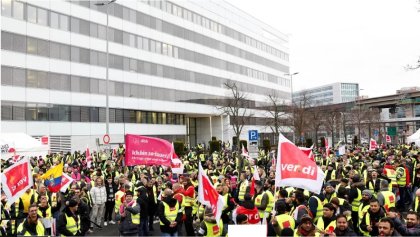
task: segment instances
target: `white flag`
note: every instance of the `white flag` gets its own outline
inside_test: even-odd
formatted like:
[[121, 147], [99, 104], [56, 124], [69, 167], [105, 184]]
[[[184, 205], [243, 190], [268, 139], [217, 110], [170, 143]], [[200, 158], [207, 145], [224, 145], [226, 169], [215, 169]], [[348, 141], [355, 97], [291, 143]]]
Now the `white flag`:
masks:
[[345, 153], [345, 149], [346, 151], [345, 146], [346, 145], [343, 145], [339, 147], [338, 152], [339, 155], [344, 155]]

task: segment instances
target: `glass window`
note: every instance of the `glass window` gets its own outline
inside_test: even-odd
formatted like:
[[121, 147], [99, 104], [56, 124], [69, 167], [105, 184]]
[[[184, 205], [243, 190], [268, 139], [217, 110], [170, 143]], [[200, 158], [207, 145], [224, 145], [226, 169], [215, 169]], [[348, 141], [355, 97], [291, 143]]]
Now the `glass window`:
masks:
[[71, 50], [71, 61], [75, 62], [79, 62], [80, 60], [80, 49], [77, 47], [73, 47], [72, 45]]
[[49, 75], [50, 85], [50, 89], [53, 90], [59, 90], [60, 88], [60, 75], [55, 73], [50, 73]]
[[99, 122], [104, 123], [106, 122], [106, 109], [104, 108], [99, 108]]
[[70, 107], [68, 106], [61, 105], [57, 106], [59, 107], [59, 121], [70, 121]]
[[81, 120], [81, 107], [79, 106], [71, 106], [70, 111], [70, 115], [72, 123], [73, 122], [80, 122]]
[[98, 88], [99, 94], [106, 94], [106, 81], [104, 80], [99, 80], [98, 83]]
[[25, 104], [21, 103], [14, 103], [13, 106], [13, 120], [25, 120]]
[[149, 39], [145, 38], [143, 38], [143, 44], [142, 48], [147, 51], [149, 51]]
[[115, 123], [116, 119], [115, 118], [115, 113], [116, 115], [115, 109], [111, 109], [110, 107], [109, 112], [109, 122], [111, 123]]
[[98, 25], [98, 36], [101, 40], [102, 39], [106, 40], [106, 27], [101, 25]]
[[150, 40], [150, 50], [151, 52], [155, 52], [156, 50], [156, 41], [152, 40]]
[[32, 88], [37, 88], [38, 82], [37, 76], [38, 76], [36, 71], [31, 70], [27, 70], [27, 75], [26, 86]]
[[99, 109], [96, 107], [91, 107], [90, 110], [90, 122], [99, 122]]
[[162, 48], [161, 50], [162, 46], [161, 42], [156, 42], [156, 51], [154, 52], [161, 54], [162, 52]]
[[1, 32], [1, 48], [7, 50], [11, 50], [13, 47], [13, 35], [11, 33], [5, 32]]
[[80, 92], [87, 93], [91, 92], [90, 91], [90, 82], [89, 78], [83, 77], [80, 80]]
[[124, 88], [123, 83], [119, 82], [115, 82], [115, 95], [118, 96], [124, 96]]
[[71, 91], [74, 92], [80, 92], [80, 77], [76, 76], [71, 76]]
[[90, 24], [89, 22], [84, 20], [80, 20], [80, 34], [82, 34], [88, 36], [90, 35]]
[[52, 42], [51, 41], [49, 45], [50, 47], [50, 56], [51, 58], [60, 59], [60, 44]]
[[60, 57], [63, 61], [64, 60], [68, 61], [70, 58], [70, 46], [62, 44], [60, 44]]
[[69, 29], [69, 17], [64, 15], [61, 15], [60, 13], [60, 29], [63, 30], [68, 31]]
[[2, 102], [1, 105], [1, 119], [4, 120], [12, 120], [13, 118], [12, 113], [13, 109], [11, 108], [13, 108], [12, 104], [8, 104], [4, 102]]
[[18, 52], [22, 52], [22, 53], [26, 52], [27, 47], [26, 42], [26, 37], [21, 35], [14, 35], [13, 38], [13, 50]]
[[3, 66], [1, 68], [1, 85], [12, 85], [13, 79], [12, 74], [13, 76], [12, 69], [13, 68]]
[[80, 121], [83, 122], [89, 122], [90, 118], [90, 108], [88, 107], [81, 107], [80, 110], [81, 118], [80, 116]]
[[14, 1], [13, 4], [13, 16], [15, 19], [24, 20], [24, 3], [23, 3], [19, 1]]
[[98, 52], [98, 65], [101, 66], [106, 67], [106, 53]]
[[98, 53], [96, 51], [90, 50], [90, 64], [93, 65], [98, 65]]
[[90, 92], [93, 93], [98, 94], [99, 92], [98, 88], [99, 88], [98, 84], [98, 80], [96, 79], [90, 79]]
[[92, 23], [91, 21], [90, 26], [90, 36], [93, 37], [98, 37], [98, 25], [96, 23]]
[[61, 78], [60, 83], [61, 81], [59, 90], [68, 91], [70, 91], [71, 87], [71, 85], [70, 76], [68, 75], [63, 75], [63, 74], [59, 77]]
[[37, 120], [37, 110], [35, 106], [36, 105], [29, 107], [29, 105], [28, 105], [25, 110], [25, 120], [29, 121], [33, 121]]
[[1, 1], [2, 7], [1, 5], [2, 9], [2, 14], [0, 15], [5, 16], [11, 17], [12, 15], [12, 1], [10, 0], [3, 0]]
[[30, 37], [28, 37], [27, 40], [27, 53], [32, 54], [36, 54], [37, 52], [37, 43], [38, 43], [37, 39]]
[[35, 23], [37, 22], [37, 11], [36, 7], [35, 7], [28, 5], [27, 8], [27, 18], [28, 22]]
[[48, 75], [47, 72], [38, 72], [38, 88], [41, 88], [48, 89], [49, 87]]
[[37, 120], [40, 121], [48, 121], [48, 108], [46, 107], [38, 107], [37, 110]]
[[26, 71], [24, 69], [14, 68], [13, 71], [13, 85], [15, 86], [19, 86], [24, 87], [26, 84]]
[[59, 109], [58, 105], [54, 105], [53, 107], [48, 109], [49, 117], [49, 121], [59, 121]]
[[48, 15], [46, 10], [39, 8], [37, 10], [37, 23], [41, 25], [47, 26], [48, 24]]
[[87, 49], [80, 48], [80, 62], [82, 63], [89, 64], [90, 62], [90, 51]]
[[122, 123], [124, 122], [123, 117], [123, 110], [121, 109], [115, 109], [115, 122], [118, 123]]
[[79, 33], [80, 31], [80, 23], [79, 19], [72, 17], [71, 20], [71, 31], [75, 33]]
[[37, 51], [38, 55], [46, 57], [49, 57], [49, 45], [48, 41], [42, 40], [39, 39], [38, 42], [38, 49]]

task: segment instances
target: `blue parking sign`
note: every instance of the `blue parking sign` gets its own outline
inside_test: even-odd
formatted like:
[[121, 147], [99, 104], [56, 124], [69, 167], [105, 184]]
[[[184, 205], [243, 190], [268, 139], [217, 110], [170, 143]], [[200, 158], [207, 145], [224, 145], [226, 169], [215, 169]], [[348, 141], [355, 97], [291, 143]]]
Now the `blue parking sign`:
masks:
[[258, 137], [259, 133], [258, 135], [258, 130], [250, 130], [248, 131], [249, 139], [247, 140], [252, 141], [258, 141]]

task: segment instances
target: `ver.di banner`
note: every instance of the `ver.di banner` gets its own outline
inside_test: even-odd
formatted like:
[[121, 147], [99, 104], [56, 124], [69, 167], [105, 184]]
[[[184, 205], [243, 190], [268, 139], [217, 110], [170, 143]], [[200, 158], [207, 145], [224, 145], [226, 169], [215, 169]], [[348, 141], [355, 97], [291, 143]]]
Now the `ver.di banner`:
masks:
[[154, 165], [171, 166], [171, 159], [173, 155], [173, 151], [172, 144], [165, 140], [157, 138], [137, 135], [129, 134], [125, 134], [125, 143], [126, 147], [125, 156], [125, 165], [129, 166], [142, 165]]

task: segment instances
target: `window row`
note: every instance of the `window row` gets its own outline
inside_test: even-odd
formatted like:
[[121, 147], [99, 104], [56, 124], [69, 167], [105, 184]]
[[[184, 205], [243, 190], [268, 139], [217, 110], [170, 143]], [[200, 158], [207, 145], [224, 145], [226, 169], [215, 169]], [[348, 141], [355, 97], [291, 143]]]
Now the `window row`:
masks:
[[[10, 86], [34, 88], [55, 90], [85, 93], [98, 94], [106, 95], [106, 80], [82, 77], [72, 75], [60, 74], [48, 72], [2, 66], [1, 70], [2, 74], [1, 84], [5, 86]], [[116, 96], [159, 100], [179, 102], [185, 102], [203, 104], [209, 104], [210, 102], [215, 103], [219, 102], [226, 97], [223, 97], [199, 93], [170, 89], [141, 85], [113, 81], [109, 81], [108, 91], [110, 96]]]
[[[172, 57], [179, 58], [193, 62], [229, 71], [258, 79], [277, 83], [277, 77], [273, 75], [239, 65], [216, 58], [201, 54], [185, 49], [179, 49], [187, 53], [183, 53], [178, 57], [178, 47], [122, 31], [118, 29], [108, 28], [108, 39], [113, 42], [126, 45], [132, 47], [140, 48], [151, 52], [166, 55]], [[68, 30], [68, 23], [70, 18], [71, 30], [72, 32], [105, 39], [106, 31], [106, 27], [88, 21], [73, 17], [70, 17], [41, 8], [28, 5], [24, 5], [27, 9], [27, 20], [30, 22], [45, 25], [49, 25], [55, 28], [59, 28], [63, 30]], [[77, 62], [89, 63], [89, 55], [83, 52], [80, 52], [80, 62], [79, 59], [79, 51], [74, 53]], [[105, 63], [104, 58], [92, 55], [94, 61], [92, 64], [104, 66]], [[141, 22], [149, 22], [147, 17], [142, 17], [146, 19], [141, 19]], [[279, 69], [285, 70], [284, 66], [278, 63]], [[42, 16], [42, 21], [37, 20], [41, 14]], [[102, 59], [102, 62], [98, 62], [97, 58]], [[11, 4], [14, 5], [16, 1], [12, 1]], [[242, 51], [243, 54], [248, 52]], [[45, 52], [47, 55], [48, 51]]]
[[[282, 64], [263, 57], [259, 55], [246, 51], [238, 47], [233, 46], [190, 30], [145, 14], [141, 12], [138, 12], [115, 3], [109, 5], [109, 14], [122, 19], [151, 28], [155, 30], [176, 36], [202, 45], [234, 55], [271, 68], [283, 71], [288, 71], [288, 67]], [[136, 38], [141, 36], [122, 31], [118, 29], [109, 28], [108, 37], [110, 41], [127, 45], [133, 47], [136, 41]], [[84, 20], [72, 17], [72, 22], [71, 31], [89, 36], [102, 38], [93, 33], [89, 34], [89, 27], [94, 29], [90, 31], [96, 32], [98, 27], [96, 23], [90, 23]], [[78, 3], [83, 6], [89, 7], [100, 11], [106, 13], [106, 7], [99, 7], [94, 4], [87, 1], [69, 1], [72, 3]], [[288, 56], [282, 58], [288, 61]], [[80, 30], [83, 24], [84, 31]], [[140, 48], [138, 43], [136, 47]]]
[[[105, 123], [106, 119], [106, 108], [94, 107], [73, 106], [63, 105], [39, 104], [3, 101], [2, 100], [1, 109], [1, 116], [2, 120], [31, 121], [50, 121], [73, 122], [96, 122]], [[109, 121], [112, 123], [132, 123], [155, 124], [185, 125], [185, 115], [169, 113], [121, 109], [109, 108]]]
[[[25, 53], [35, 54], [41, 56], [54, 58], [76, 62], [102, 66], [106, 66], [106, 55], [99, 51], [92, 50], [76, 47], [39, 39], [24, 36], [2, 31], [2, 49], [15, 51]], [[163, 77], [190, 82], [218, 87], [229, 81], [229, 79], [217, 77], [205, 74], [167, 66], [110, 54], [109, 57], [109, 67], [121, 70], [130, 71], [155, 76]], [[241, 91], [246, 92], [264, 95], [269, 94], [271, 89], [244, 83], [238, 83], [238, 87]], [[281, 81], [281, 85], [290, 86], [289, 79]]]
[[[246, 35], [231, 28], [216, 22], [201, 15], [187, 9], [165, 0], [147, 0], [142, 2], [165, 11], [170, 14], [180, 17], [186, 20], [194, 23], [200, 25], [205, 28], [232, 38], [271, 54], [285, 60], [289, 61], [288, 54], [280, 50], [274, 48], [266, 44]], [[122, 15], [125, 16], [125, 14]]]

